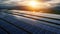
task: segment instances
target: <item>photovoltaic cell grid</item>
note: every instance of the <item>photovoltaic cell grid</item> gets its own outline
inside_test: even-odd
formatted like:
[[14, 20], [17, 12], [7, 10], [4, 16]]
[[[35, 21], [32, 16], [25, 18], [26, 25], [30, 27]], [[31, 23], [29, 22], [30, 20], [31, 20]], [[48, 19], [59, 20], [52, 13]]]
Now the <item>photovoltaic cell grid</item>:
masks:
[[[15, 18], [15, 16], [12, 15], [6, 14], [7, 16], [0, 15], [1, 17], [0, 17], [0, 34], [60, 34], [59, 32], [57, 32], [56, 31], [54, 32], [54, 31], [47, 30], [41, 27], [38, 27], [30, 24], [23, 21], [20, 21], [20, 20]], [[22, 16], [23, 17], [29, 18], [32, 19], [32, 17], [28, 17], [28, 16]], [[49, 21], [40, 20], [45, 22], [49, 22]], [[60, 29], [55, 27], [57, 30], [60, 30]], [[38, 19], [35, 19], [35, 20], [38, 20]], [[20, 15], [21, 16], [21, 15]], [[34, 19], [34, 18], [33, 18]], [[58, 24], [57, 24], [58, 25]], [[45, 25], [44, 26], [45, 26]]]

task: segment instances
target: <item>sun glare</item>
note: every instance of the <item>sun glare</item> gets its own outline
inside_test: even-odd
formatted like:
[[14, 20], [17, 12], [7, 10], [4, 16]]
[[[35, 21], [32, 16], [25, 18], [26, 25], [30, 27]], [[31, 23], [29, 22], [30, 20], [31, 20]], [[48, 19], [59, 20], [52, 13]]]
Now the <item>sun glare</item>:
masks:
[[36, 1], [31, 1], [30, 0], [29, 5], [33, 7], [37, 7], [37, 3], [38, 4]]
[[31, 0], [30, 2], [29, 0], [28, 6], [32, 7], [33, 8], [37, 8], [39, 3], [35, 0]]
[[39, 9], [45, 9], [50, 7], [51, 5], [50, 4], [45, 2], [41, 2], [37, 0], [32, 0], [27, 3], [28, 9], [34, 11], [32, 12], [37, 12], [41, 10]]

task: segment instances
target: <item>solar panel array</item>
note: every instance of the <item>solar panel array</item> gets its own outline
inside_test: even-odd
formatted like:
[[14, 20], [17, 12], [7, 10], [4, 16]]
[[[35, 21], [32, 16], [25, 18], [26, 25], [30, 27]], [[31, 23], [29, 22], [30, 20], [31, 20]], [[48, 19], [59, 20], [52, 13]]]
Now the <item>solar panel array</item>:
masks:
[[[60, 19], [56, 18], [49, 17], [43, 16], [35, 15], [24, 13], [19, 13], [17, 12], [13, 14], [9, 13], [11, 14], [7, 13], [3, 13], [3, 15], [1, 12], [0, 17], [0, 34], [60, 34]], [[57, 17], [58, 17], [58, 16], [57, 15]]]

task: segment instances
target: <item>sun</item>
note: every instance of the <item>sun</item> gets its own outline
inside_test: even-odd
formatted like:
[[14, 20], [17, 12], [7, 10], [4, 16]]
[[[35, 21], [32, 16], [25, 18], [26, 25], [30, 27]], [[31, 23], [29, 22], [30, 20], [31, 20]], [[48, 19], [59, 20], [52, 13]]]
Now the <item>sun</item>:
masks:
[[30, 1], [29, 5], [33, 7], [36, 7], [37, 6], [37, 2], [35, 1]]
[[30, 2], [29, 0], [28, 6], [31, 6], [33, 8], [37, 8], [37, 7], [39, 3], [37, 1], [33, 0], [31, 0]]

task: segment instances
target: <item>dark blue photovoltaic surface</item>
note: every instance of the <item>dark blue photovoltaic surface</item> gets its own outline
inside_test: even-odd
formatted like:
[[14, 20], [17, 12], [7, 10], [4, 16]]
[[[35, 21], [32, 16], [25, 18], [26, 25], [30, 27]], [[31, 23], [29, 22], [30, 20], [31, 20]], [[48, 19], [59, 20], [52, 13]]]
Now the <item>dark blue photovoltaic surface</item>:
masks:
[[0, 15], [0, 34], [60, 34], [60, 30], [59, 28], [58, 30], [59, 26], [58, 27], [57, 29], [57, 26], [55, 27], [54, 25], [54, 27], [50, 25], [46, 24], [48, 25], [42, 23], [46, 23], [44, 22], [41, 23], [41, 20], [40, 22], [31, 20], [30, 19], [26, 19], [21, 17], [18, 17], [11, 15], [6, 14], [6, 16], [2, 15]]

